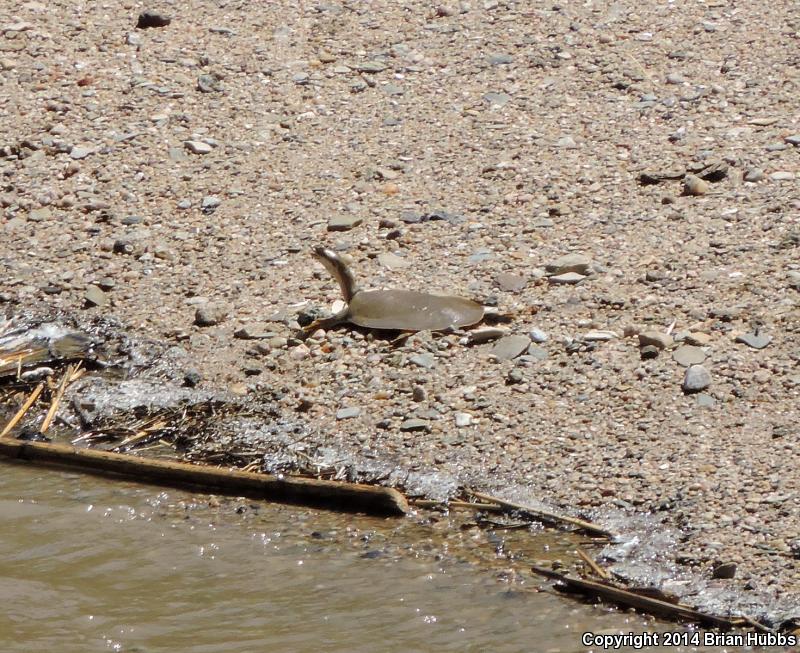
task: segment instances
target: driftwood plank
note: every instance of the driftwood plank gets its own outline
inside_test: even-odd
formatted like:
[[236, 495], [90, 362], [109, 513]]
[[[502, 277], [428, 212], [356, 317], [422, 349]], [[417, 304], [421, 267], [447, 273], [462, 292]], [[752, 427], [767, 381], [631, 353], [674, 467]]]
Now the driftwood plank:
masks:
[[78, 469], [94, 475], [123, 475], [139, 482], [175, 487], [189, 487], [203, 491], [304, 505], [334, 508], [342, 510], [380, 515], [402, 515], [408, 513], [408, 505], [404, 495], [391, 488], [294, 477], [280, 477], [173, 461], [159, 460], [118, 453], [81, 448], [60, 444], [12, 440], [0, 438], [0, 454], [11, 458]]

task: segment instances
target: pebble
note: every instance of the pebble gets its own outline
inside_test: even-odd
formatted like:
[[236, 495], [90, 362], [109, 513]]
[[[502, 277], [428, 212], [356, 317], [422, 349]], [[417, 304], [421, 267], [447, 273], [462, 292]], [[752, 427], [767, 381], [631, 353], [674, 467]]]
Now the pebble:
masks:
[[98, 280], [95, 284], [99, 287], [104, 291], [109, 291], [113, 289], [116, 285], [116, 281], [110, 277], [103, 277]]
[[389, 252], [383, 252], [377, 256], [378, 262], [389, 270], [398, 270], [408, 267], [412, 264], [406, 259]]
[[172, 20], [171, 17], [153, 10], [146, 10], [139, 14], [136, 27], [140, 29], [157, 28], [166, 26], [170, 24]]
[[705, 333], [699, 332], [689, 332], [685, 338], [685, 342], [690, 345], [701, 346], [708, 345], [711, 341], [711, 336]]
[[490, 54], [487, 58], [488, 63], [491, 65], [505, 65], [513, 63], [513, 56], [506, 54]]
[[372, 74], [381, 72], [387, 69], [385, 65], [379, 61], [372, 60], [361, 64], [356, 65], [356, 70], [359, 72]]
[[715, 566], [712, 571], [712, 579], [732, 579], [735, 577], [737, 570], [737, 564], [732, 562], [720, 563]]
[[242, 367], [243, 373], [247, 376], [258, 376], [264, 372], [264, 368], [257, 363], [251, 362], [246, 362]]
[[430, 430], [429, 423], [425, 420], [414, 418], [403, 421], [399, 426], [399, 430], [403, 432], [426, 431], [426, 432]]
[[683, 345], [674, 350], [672, 356], [673, 360], [682, 366], [687, 367], [694, 365], [698, 365], [704, 362], [707, 356], [704, 350], [700, 347], [689, 345]]
[[682, 385], [684, 392], [688, 394], [698, 392], [707, 388], [711, 384], [712, 380], [710, 372], [703, 366], [699, 365], [693, 365], [687, 368]]
[[304, 344], [300, 344], [290, 349], [289, 354], [290, 358], [295, 361], [299, 361], [303, 360], [308, 357], [310, 353], [310, 349]]
[[758, 182], [764, 178], [764, 171], [759, 168], [750, 168], [743, 174], [743, 180], [746, 182]]
[[548, 351], [534, 344], [531, 344], [527, 350], [527, 355], [533, 359], [539, 361], [545, 360], [549, 356]]
[[432, 369], [436, 364], [436, 360], [434, 355], [429, 353], [425, 353], [423, 354], [418, 354], [410, 357], [409, 361], [413, 364], [426, 369]]
[[669, 335], [665, 333], [651, 330], [643, 332], [638, 335], [639, 347], [649, 346], [654, 346], [661, 350], [671, 347], [673, 343], [673, 338]]
[[490, 354], [500, 361], [512, 360], [524, 352], [530, 346], [530, 337], [521, 335], [511, 335], [502, 338], [492, 347]]
[[77, 160], [83, 159], [89, 156], [95, 152], [97, 148], [89, 147], [83, 147], [75, 146], [70, 149], [69, 155], [72, 159]]
[[483, 326], [469, 331], [466, 337], [466, 344], [479, 344], [502, 338], [508, 334], [508, 330], [498, 327]]
[[198, 77], [197, 83], [197, 87], [201, 92], [206, 93], [218, 92], [223, 90], [220, 79], [216, 75], [208, 74], [203, 74]]
[[344, 408], [340, 408], [336, 413], [336, 419], [339, 420], [349, 419], [357, 417], [361, 414], [361, 407], [346, 407]]
[[793, 134], [795, 135], [786, 136], [784, 139], [786, 143], [796, 146], [800, 146], [800, 134]]
[[589, 271], [591, 264], [591, 260], [588, 256], [578, 253], [571, 253], [560, 257], [554, 261], [549, 262], [545, 266], [547, 273], [554, 275], [561, 275], [567, 273], [576, 273], [580, 275], [586, 275]]
[[566, 135], [568, 136], [561, 137], [556, 143], [556, 147], [564, 149], [575, 149], [579, 147], [577, 143], [572, 136]]
[[201, 202], [201, 209], [207, 213], [211, 212], [221, 205], [221, 201], [220, 197], [215, 196], [204, 196]]
[[710, 395], [706, 393], [701, 393], [697, 395], [696, 400], [697, 405], [700, 407], [708, 408], [716, 406], [716, 400]]
[[253, 339], [265, 339], [273, 337], [275, 334], [263, 325], [259, 324], [247, 324], [234, 331], [234, 337], [238, 339], [252, 340]]
[[493, 107], [500, 108], [504, 107], [511, 99], [511, 96], [505, 93], [489, 92], [491, 93], [486, 93], [482, 98]]
[[524, 288], [528, 281], [526, 277], [505, 273], [500, 273], [495, 278], [495, 282], [500, 289], [507, 292], [515, 292]]
[[35, 209], [29, 212], [28, 216], [28, 220], [34, 222], [41, 222], [50, 219], [52, 216], [52, 211], [47, 207]]
[[224, 320], [227, 314], [226, 310], [222, 306], [211, 304], [206, 306], [198, 308], [195, 313], [194, 324], [201, 327], [213, 326], [218, 324]]
[[184, 142], [184, 147], [194, 154], [198, 154], [202, 155], [210, 153], [213, 149], [211, 145], [202, 141], [188, 140]]
[[283, 349], [287, 347], [288, 343], [288, 338], [281, 336], [275, 336], [268, 339], [268, 343], [271, 349]]
[[666, 81], [668, 84], [677, 85], [683, 84], [688, 80], [684, 76], [678, 73], [671, 73], [666, 76]]
[[770, 174], [769, 178], [774, 181], [790, 181], [795, 179], [795, 173], [788, 171], [777, 171]]
[[647, 345], [640, 348], [640, 358], [643, 360], [649, 360], [658, 357], [660, 351], [659, 347], [652, 345]]
[[108, 295], [96, 285], [92, 284], [88, 286], [84, 296], [84, 298], [88, 305], [93, 306], [102, 307], [108, 303]]
[[800, 271], [789, 271], [787, 274], [788, 285], [793, 288], [800, 289]]
[[619, 338], [619, 335], [615, 332], [611, 330], [593, 330], [588, 332], [583, 336], [583, 340], [589, 342], [595, 341], [600, 342], [608, 341]]
[[561, 285], [572, 285], [577, 284], [586, 279], [588, 276], [573, 272], [569, 272], [567, 273], [554, 275], [548, 277], [548, 282], [552, 284]]
[[708, 193], [710, 187], [708, 182], [693, 174], [687, 174], [684, 179], [683, 189], [684, 195], [699, 196]]
[[336, 215], [331, 217], [328, 222], [327, 230], [331, 232], [337, 232], [348, 231], [362, 224], [363, 218], [352, 215], [343, 214], [345, 215]]
[[749, 332], [744, 334], [738, 335], [735, 339], [736, 342], [745, 344], [750, 347], [756, 349], [763, 349], [771, 342], [772, 337], [762, 332], [754, 333]]
[[412, 392], [412, 400], [416, 402], [424, 402], [427, 398], [427, 392], [423, 386], [418, 384], [413, 387]]
[[455, 412], [454, 415], [454, 420], [456, 427], [461, 428], [469, 426], [472, 424], [472, 417], [469, 413], [459, 412]]
[[548, 334], [542, 330], [538, 328], [534, 328], [529, 331], [529, 336], [532, 341], [536, 343], [542, 343], [546, 342], [549, 338]]

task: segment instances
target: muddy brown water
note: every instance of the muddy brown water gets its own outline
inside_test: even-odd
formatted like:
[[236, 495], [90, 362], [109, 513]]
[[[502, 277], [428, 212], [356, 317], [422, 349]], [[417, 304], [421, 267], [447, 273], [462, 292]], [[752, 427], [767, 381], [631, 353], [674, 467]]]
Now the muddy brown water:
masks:
[[[159, 489], [123, 481], [102, 479], [0, 460], [0, 650], [7, 653], [53, 650], [63, 653], [101, 651], [138, 652], [247, 653], [270, 650], [375, 652], [444, 651], [574, 651], [603, 650], [580, 643], [583, 631], [608, 634], [679, 631], [679, 627], [537, 591], [540, 582], [524, 573], [528, 565], [506, 559], [511, 547], [550, 559], [565, 555], [571, 543], [567, 535], [513, 531], [491, 533], [447, 518], [383, 520]], [[712, 650], [649, 647], [642, 650]]]

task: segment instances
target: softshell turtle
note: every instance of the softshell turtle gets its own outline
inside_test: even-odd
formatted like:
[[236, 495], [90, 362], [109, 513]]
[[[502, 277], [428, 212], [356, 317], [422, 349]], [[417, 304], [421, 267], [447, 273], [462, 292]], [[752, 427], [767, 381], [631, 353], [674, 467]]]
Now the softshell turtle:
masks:
[[336, 253], [324, 247], [316, 247], [313, 251], [313, 256], [322, 263], [339, 284], [346, 307], [332, 316], [317, 320], [306, 328], [306, 332], [311, 332], [319, 328], [327, 329], [345, 322], [368, 328], [382, 330], [418, 331], [425, 330], [437, 331], [474, 325], [484, 318], [484, 307], [476, 302], [461, 297], [439, 295], [399, 289], [365, 291], [358, 289], [352, 272]]

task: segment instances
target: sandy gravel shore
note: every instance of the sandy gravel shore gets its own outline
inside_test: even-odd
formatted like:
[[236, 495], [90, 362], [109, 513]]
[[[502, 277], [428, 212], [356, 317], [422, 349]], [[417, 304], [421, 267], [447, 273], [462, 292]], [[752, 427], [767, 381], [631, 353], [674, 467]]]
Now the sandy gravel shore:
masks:
[[[423, 2], [189, 2], [175, 3], [17, 2], [0, 7], [0, 308], [6, 313], [33, 306], [118, 318], [132, 332], [186, 348], [203, 385], [245, 393], [280, 392], [282, 409], [308, 423], [308, 443], [415, 471], [436, 471], [446, 490], [463, 483], [615, 522], [644, 538], [655, 529], [672, 535], [659, 554], [672, 570], [665, 585], [705, 579], [706, 604], [783, 619], [800, 615], [800, 475], [798, 471], [800, 360], [800, 18], [795, 0], [762, 3], [624, 1], [575, 3], [474, 1], [431, 7]], [[469, 296], [513, 314], [506, 333], [519, 339], [467, 346], [463, 334], [419, 334], [398, 347], [372, 334], [340, 328], [298, 341], [297, 318], [330, 309], [339, 289], [308, 253], [318, 243], [348, 255], [362, 285], [436, 291]], [[173, 19], [167, 26], [137, 29], [137, 17], [145, 8]], [[733, 579], [710, 579], [718, 563], [734, 563]]]

